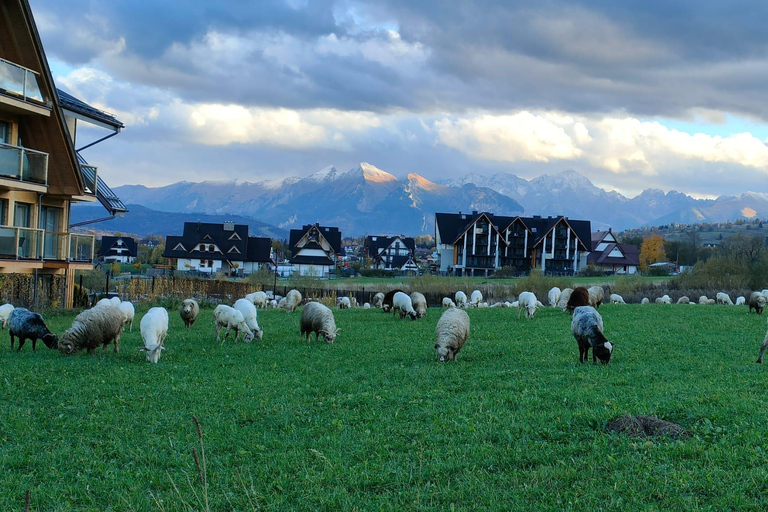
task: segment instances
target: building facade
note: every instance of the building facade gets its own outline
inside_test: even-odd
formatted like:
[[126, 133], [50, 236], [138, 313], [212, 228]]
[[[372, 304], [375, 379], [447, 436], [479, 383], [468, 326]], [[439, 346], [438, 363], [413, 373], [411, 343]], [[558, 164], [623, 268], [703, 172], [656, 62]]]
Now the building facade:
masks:
[[327, 277], [335, 271], [337, 258], [344, 255], [341, 243], [342, 237], [341, 233], [337, 227], [324, 227], [317, 224], [303, 225], [302, 228], [290, 230], [289, 247], [291, 254], [290, 263], [294, 266], [294, 271], [302, 275], [321, 277]]
[[607, 231], [598, 231], [592, 234], [592, 251], [588, 258], [588, 264], [599, 268], [608, 273], [621, 274], [633, 274], [637, 273], [640, 265], [639, 256], [639, 249], [637, 245], [619, 243], [610, 229]]
[[413, 271], [417, 271], [418, 268], [415, 262], [415, 242], [412, 237], [398, 236], [386, 236], [375, 235], [371, 236], [367, 236], [364, 243], [364, 255], [372, 260], [372, 268], [386, 270]]
[[135, 262], [138, 256], [138, 244], [132, 237], [103, 236], [101, 240], [100, 258], [107, 263], [115, 262], [129, 264]]

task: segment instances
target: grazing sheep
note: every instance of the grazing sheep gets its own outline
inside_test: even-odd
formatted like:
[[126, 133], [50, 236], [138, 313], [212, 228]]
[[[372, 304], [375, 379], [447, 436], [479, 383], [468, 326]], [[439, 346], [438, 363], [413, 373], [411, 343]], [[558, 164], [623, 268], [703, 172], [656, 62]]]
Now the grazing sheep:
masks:
[[690, 301], [689, 297], [685, 296], [683, 296], [679, 298], [676, 303], [679, 304], [689, 304], [690, 302]]
[[519, 319], [522, 310], [525, 309], [526, 311], [526, 317], [530, 319], [534, 318], [537, 307], [538, 302], [534, 293], [526, 291], [520, 294], [518, 298], [518, 317]]
[[649, 304], [650, 302], [650, 300], [646, 297], [645, 297], [641, 300], [641, 304]]
[[768, 331], [767, 331], [764, 339], [761, 345], [759, 353], [759, 356], [756, 362], [759, 364], [763, 363], [762, 362], [763, 353], [768, 345]]
[[367, 302], [364, 303], [362, 308], [365, 309], [371, 309], [371, 304]]
[[467, 307], [467, 295], [462, 291], [457, 291], [455, 294], [454, 299], [456, 306], [462, 308]]
[[744, 296], [740, 296], [736, 298], [735, 305], [744, 305], [746, 304], [746, 300]]
[[479, 307], [479, 304], [483, 302], [483, 296], [481, 291], [479, 290], [474, 290], [471, 294], [469, 302], [469, 307]]
[[382, 308], [382, 305], [384, 300], [385, 294], [381, 292], [377, 292], [373, 297], [371, 304], [373, 308]]
[[748, 303], [749, 307], [749, 312], [750, 314], [754, 308], [757, 314], [762, 314], [764, 308], [766, 304], [766, 296], [759, 292], [752, 292], [749, 299]]
[[267, 294], [263, 291], [258, 291], [246, 295], [245, 299], [252, 303], [255, 307], [263, 309], [266, 308], [269, 300]]
[[661, 297], [655, 298], [655, 302], [659, 304], [671, 304], [671, 298], [666, 294]]
[[583, 287], [576, 287], [572, 292], [568, 300], [566, 309], [572, 314], [575, 308], [581, 306], [585, 306], [590, 305], [590, 297], [587, 288]]
[[456, 356], [463, 346], [469, 336], [470, 330], [470, 319], [466, 312], [457, 308], [448, 308], [441, 316], [437, 323], [436, 330], [436, 341], [435, 348], [437, 359], [441, 362], [454, 360]]
[[390, 291], [386, 293], [382, 301], [382, 309], [384, 312], [388, 312], [392, 309], [393, 305], [393, 301], [395, 294], [399, 292], [404, 293], [404, 291], [399, 289], [395, 289]]
[[93, 306], [96, 307], [115, 305], [109, 298], [102, 298]]
[[287, 294], [281, 306], [284, 309], [289, 313], [295, 311], [297, 307], [301, 304], [302, 300], [301, 293], [295, 289], [291, 289]]
[[351, 307], [351, 302], [349, 297], [339, 297], [337, 301], [337, 306], [338, 304], [339, 309], [350, 309]]
[[560, 297], [557, 303], [557, 307], [562, 310], [566, 310], [568, 302], [573, 291], [573, 288], [566, 288], [561, 291]]
[[118, 296], [114, 296], [109, 299], [112, 304], [112, 305], [119, 306], [122, 301], [121, 300]]
[[58, 339], [57, 335], [50, 332], [40, 314], [32, 312], [25, 308], [19, 307], [12, 310], [9, 314], [7, 322], [11, 345], [11, 350], [13, 350], [15, 341], [15, 337], [19, 337], [19, 344], [18, 351], [20, 351], [27, 339], [31, 340], [33, 351], [36, 351], [36, 343], [38, 339], [42, 340], [45, 345], [49, 348], [54, 349], [58, 348]]
[[335, 321], [332, 311], [324, 305], [318, 302], [309, 302], [303, 309], [300, 324], [300, 331], [302, 336], [306, 336], [306, 342], [310, 341], [309, 336], [313, 331], [316, 335], [316, 342], [318, 338], [321, 334], [327, 343], [332, 343], [340, 330], [336, 328]]
[[519, 307], [519, 301], [513, 301], [508, 307], [516, 309]]
[[132, 323], [134, 319], [135, 315], [135, 309], [133, 305], [130, 301], [123, 301], [116, 306], [120, 309], [123, 314], [125, 319], [124, 323], [129, 326], [129, 331], [132, 331]]
[[610, 300], [611, 304], [626, 304], [623, 298], [620, 294], [611, 294], [610, 296]]
[[7, 326], [8, 320], [10, 313], [14, 310], [14, 306], [10, 304], [3, 304], [0, 308], [0, 322], [2, 325], [2, 329], [5, 330]]
[[706, 295], [701, 295], [698, 300], [698, 303], [701, 304], [708, 304], [708, 300], [709, 300]]
[[548, 302], [550, 307], [556, 307], [561, 295], [561, 291], [559, 287], [554, 287], [549, 290], [548, 295]]
[[416, 313], [418, 318], [422, 318], [426, 316], [427, 312], [428, 306], [426, 299], [424, 295], [418, 292], [414, 292], [410, 294], [412, 306]]
[[199, 306], [197, 302], [194, 298], [188, 298], [183, 301], [180, 306], [179, 312], [181, 317], [184, 322], [186, 328], [191, 327], [195, 322], [199, 314]]
[[400, 318], [404, 319], [407, 314], [413, 321], [417, 318], [417, 314], [413, 307], [412, 301], [409, 295], [404, 292], [399, 292], [394, 295], [392, 308], [393, 314], [393, 318], [398, 313], [400, 314]]
[[119, 352], [120, 335], [124, 326], [124, 316], [118, 307], [114, 305], [104, 305], [85, 310], [76, 316], [71, 327], [64, 332], [59, 343], [59, 350], [64, 354], [71, 354], [86, 349], [89, 354], [101, 344], [102, 352], [106, 351], [107, 345], [114, 340], [114, 353]]
[[718, 292], [716, 295], [716, 300], [717, 304], [732, 305], [734, 305], [730, 297], [727, 293], [722, 292]]
[[456, 305], [453, 300], [449, 297], [444, 297], [442, 300], [442, 307], [445, 308], [456, 307]]
[[588, 289], [589, 299], [589, 305], [594, 306], [592, 307], [598, 308], [602, 303], [604, 299], [604, 291], [602, 287], [598, 286], [593, 286]]
[[579, 360], [581, 364], [587, 360], [589, 349], [592, 348], [593, 352], [593, 364], [598, 358], [602, 364], [608, 364], [612, 354], [613, 344], [607, 340], [603, 334], [603, 323], [602, 318], [595, 308], [591, 306], [582, 306], [574, 308], [571, 330], [578, 344], [579, 350]]
[[147, 360], [154, 364], [158, 363], [162, 350], [165, 350], [164, 341], [167, 335], [169, 320], [169, 316], [167, 310], [162, 307], [151, 307], [142, 318], [140, 322], [140, 330], [142, 339], [144, 343], [144, 347], [138, 350], [146, 352]]
[[[238, 310], [232, 307], [225, 305], [218, 305], [214, 311], [214, 317], [217, 335], [216, 341], [223, 343], [228, 336], [231, 329], [235, 332], [235, 341], [242, 335], [244, 342], [249, 343], [253, 340], [253, 333], [245, 322], [243, 314]], [[220, 332], [222, 328], [226, 328], [224, 339], [220, 340]]]
[[275, 309], [279, 308], [279, 304], [278, 300], [274, 299], [273, 299], [269, 301], [269, 304], [270, 308]]
[[245, 322], [248, 327], [253, 333], [258, 340], [261, 340], [263, 336], [263, 330], [259, 325], [257, 319], [258, 314], [257, 309], [253, 303], [246, 299], [238, 299], [235, 303], [233, 307], [242, 313]]

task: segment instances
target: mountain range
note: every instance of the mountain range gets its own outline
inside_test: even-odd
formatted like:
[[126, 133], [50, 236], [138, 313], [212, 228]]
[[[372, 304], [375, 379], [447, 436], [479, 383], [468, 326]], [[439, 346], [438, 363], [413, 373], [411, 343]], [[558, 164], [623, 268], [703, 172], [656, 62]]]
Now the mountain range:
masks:
[[[612, 228], [617, 231], [649, 225], [678, 223], [718, 222], [740, 218], [768, 218], [768, 194], [751, 192], [736, 196], [723, 196], [716, 199], [697, 199], [676, 191], [666, 192], [650, 188], [633, 198], [597, 187], [587, 178], [572, 170], [527, 180], [510, 173], [488, 175], [468, 174], [462, 178], [432, 182], [412, 172], [402, 180], [368, 163], [362, 163], [347, 172], [340, 172], [332, 165], [304, 178], [294, 177], [256, 182], [234, 180], [195, 182], [181, 182], [154, 188], [138, 185], [125, 185], [113, 189], [124, 202], [158, 211], [183, 213], [188, 217], [217, 215], [232, 219], [236, 216], [274, 226], [273, 232], [281, 232], [313, 223], [339, 227], [345, 236], [372, 234], [405, 234], [411, 236], [434, 233], [434, 212], [486, 211], [501, 215], [559, 215], [592, 221], [593, 230]], [[128, 225], [134, 213], [130, 211], [125, 218]], [[163, 234], [180, 232], [180, 227]], [[126, 228], [125, 232], [144, 234]]]

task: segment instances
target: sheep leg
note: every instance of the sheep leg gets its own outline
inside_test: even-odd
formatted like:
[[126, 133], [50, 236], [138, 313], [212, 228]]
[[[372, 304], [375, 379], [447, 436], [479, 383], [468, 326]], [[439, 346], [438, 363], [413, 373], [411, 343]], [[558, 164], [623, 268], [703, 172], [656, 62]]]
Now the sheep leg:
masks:
[[120, 337], [120, 333], [118, 332], [117, 336], [115, 337], [114, 344], [114, 352], [117, 353], [119, 352]]
[[757, 363], [761, 364], [764, 351], [765, 351], [767, 346], [768, 346], [768, 332], [767, 332], [764, 340], [760, 347], [759, 356], [757, 360]]
[[220, 335], [221, 327], [218, 323], [216, 326], [216, 341], [219, 342], [220, 342]]
[[18, 349], [19, 353], [21, 351], [24, 344], [25, 344], [26, 340], [24, 337], [20, 336], [19, 337], [19, 344]]

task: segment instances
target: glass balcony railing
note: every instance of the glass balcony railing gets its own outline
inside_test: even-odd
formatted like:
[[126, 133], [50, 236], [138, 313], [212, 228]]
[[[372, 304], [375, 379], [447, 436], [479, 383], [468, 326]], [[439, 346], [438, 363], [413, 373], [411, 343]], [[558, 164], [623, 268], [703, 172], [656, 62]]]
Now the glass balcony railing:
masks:
[[35, 260], [52, 260], [72, 262], [92, 262], [95, 244], [95, 236], [91, 235], [57, 232], [47, 232], [41, 229], [0, 226], [0, 259]]
[[47, 185], [48, 161], [48, 154], [42, 152], [16, 146], [0, 143], [0, 176], [26, 182], [32, 182]]
[[98, 178], [98, 171], [96, 166], [87, 165], [80, 163], [81, 175], [84, 182], [85, 189], [84, 191], [86, 195], [96, 195], [97, 190]]
[[38, 74], [33, 71], [6, 60], [0, 58], [0, 92], [14, 96], [16, 96], [25, 101], [33, 101], [38, 103], [47, 104], [41, 92], [38, 82]]
[[93, 258], [95, 243], [95, 235], [74, 234], [70, 233], [69, 236], [69, 261], [76, 262], [92, 262]]
[[32, 228], [8, 227], [0, 227], [0, 258], [29, 259], [41, 259], [42, 255], [44, 230]]

